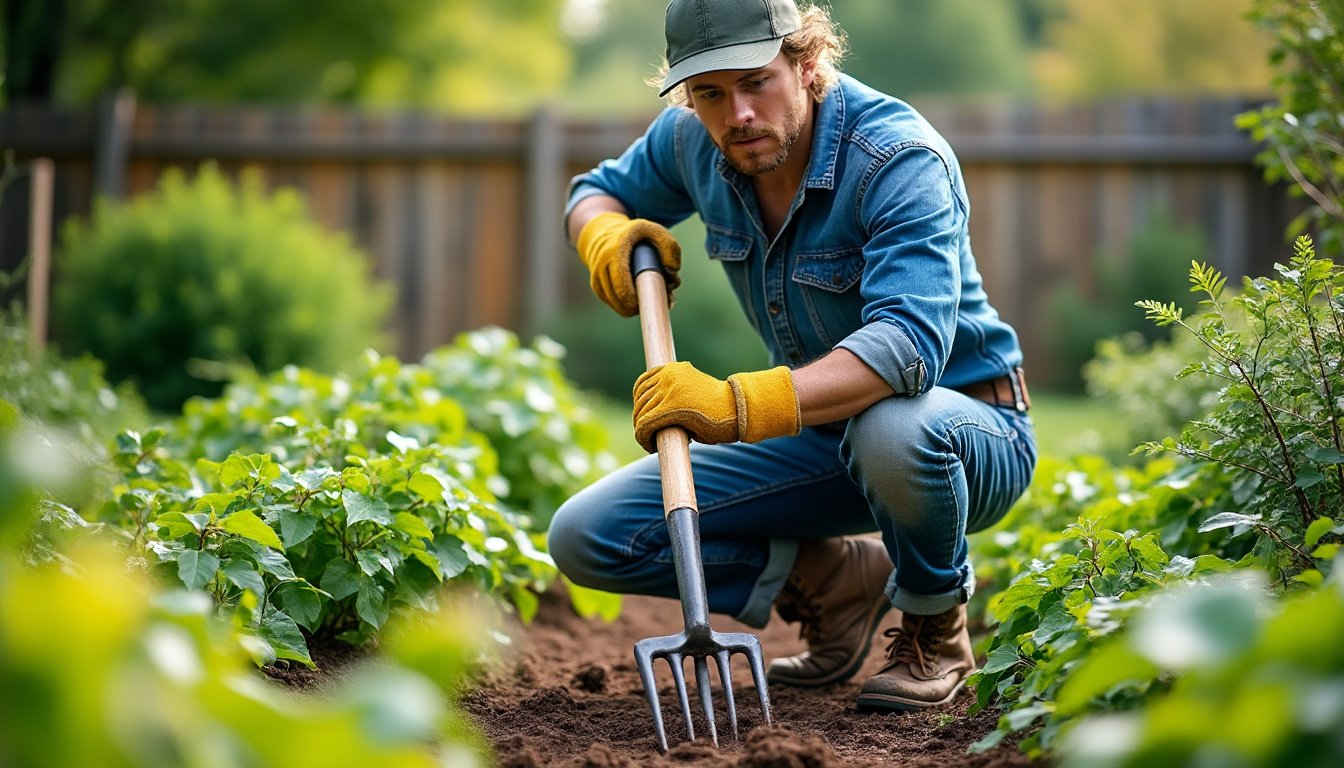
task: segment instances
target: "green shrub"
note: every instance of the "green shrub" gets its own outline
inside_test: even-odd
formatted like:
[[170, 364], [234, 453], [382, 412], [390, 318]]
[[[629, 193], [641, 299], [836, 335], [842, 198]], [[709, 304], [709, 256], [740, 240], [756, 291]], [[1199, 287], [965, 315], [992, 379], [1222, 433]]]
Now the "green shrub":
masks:
[[252, 383], [231, 385], [220, 400], [192, 400], [173, 429], [121, 435], [115, 459], [125, 478], [101, 510], [158, 569], [192, 589], [205, 589], [264, 640], [258, 660], [266, 664], [276, 657], [310, 663], [303, 634], [333, 636], [358, 645], [372, 636], [398, 608], [424, 609], [442, 582], [470, 584], [512, 602], [527, 621], [538, 603], [529, 586], [542, 586], [556, 574], [549, 558], [539, 550], [543, 534], [526, 530], [526, 520], [498, 501], [497, 493], [507, 488], [489, 440], [469, 427], [462, 406], [441, 394], [430, 370], [368, 353], [363, 369], [349, 376], [329, 376], [293, 366]]
[[1344, 385], [1344, 274], [1330, 260], [1317, 259], [1310, 237], [1299, 237], [1291, 263], [1274, 265], [1281, 279], [1246, 279], [1240, 296], [1223, 299], [1225, 280], [1215, 269], [1195, 263], [1189, 273], [1193, 290], [1204, 295], [1205, 310], [1188, 318], [1176, 305], [1147, 300], [1138, 303], [1156, 324], [1177, 326], [1197, 338], [1208, 354], [1181, 371], [1180, 376], [1201, 375], [1222, 385], [1217, 405], [1203, 418], [1192, 422], [1179, 437], [1147, 442], [1141, 448], [1151, 453], [1169, 452], [1209, 464], [1226, 478], [1231, 488], [1222, 509], [1202, 523], [1202, 530], [1230, 529], [1234, 536], [1253, 530], [1258, 536], [1257, 559], [1287, 585], [1289, 578], [1320, 583], [1319, 560], [1308, 540], [1332, 528], [1329, 515], [1337, 515], [1344, 488], [1344, 407], [1339, 399]]
[[302, 199], [293, 189], [266, 194], [259, 175], [245, 172], [239, 185], [232, 185], [216, 167], [206, 164], [190, 182], [180, 172], [167, 172], [156, 190], [127, 204], [100, 200], [89, 223], [73, 220], [63, 228], [53, 318], [57, 337], [69, 351], [89, 353], [103, 361], [112, 381], [134, 380], [152, 407], [173, 412], [191, 395], [216, 395], [223, 387], [216, 372], [222, 367], [245, 366], [267, 372], [292, 363], [324, 370], [340, 369], [366, 347], [379, 345], [382, 321], [390, 300], [389, 290], [368, 280], [366, 259], [343, 236], [329, 234], [309, 219]]
[[1047, 299], [1051, 323], [1046, 335], [1055, 374], [1041, 383], [1048, 388], [1075, 391], [1081, 388], [1080, 370], [1091, 359], [1100, 340], [1127, 333], [1138, 333], [1150, 342], [1165, 335], [1143, 320], [1142, 314], [1134, 310], [1133, 301], [1145, 295], [1172, 295], [1182, 286], [1185, 265], [1206, 255], [1205, 237], [1199, 230], [1178, 227], [1165, 215], [1160, 214], [1153, 217], [1136, 233], [1124, 254], [1101, 253], [1097, 260], [1095, 286], [1090, 292], [1070, 282], [1058, 286]]
[[1257, 157], [1269, 181], [1291, 182], [1290, 193], [1311, 200], [1311, 205], [1289, 225], [1289, 236], [1315, 229], [1323, 255], [1344, 256], [1344, 148], [1344, 92], [1338, 86], [1344, 79], [1344, 6], [1337, 2], [1303, 2], [1299, 0], [1256, 0], [1250, 18], [1277, 38], [1269, 60], [1279, 72], [1275, 79], [1276, 103], [1238, 116], [1238, 126], [1250, 131], [1253, 139], [1267, 146]]
[[1216, 381], [1194, 377], [1176, 378], [1182, 368], [1203, 355], [1204, 349], [1197, 339], [1187, 334], [1177, 334], [1168, 339], [1159, 339], [1149, 342], [1136, 332], [1102, 340], [1095, 346], [1096, 355], [1082, 369], [1088, 395], [1119, 414], [1113, 429], [1107, 436], [1108, 445], [1127, 453], [1140, 443], [1179, 432], [1214, 406], [1220, 387]]
[[1061, 747], [1063, 768], [1138, 768], [1157, 765], [1232, 765], [1260, 768], [1283, 766], [1327, 767], [1344, 764], [1344, 644], [1344, 584], [1337, 575], [1324, 587], [1275, 605], [1268, 600], [1263, 579], [1240, 579], [1193, 586], [1155, 600], [1132, 619], [1130, 627], [1080, 663], [1059, 695], [1060, 710], [1079, 709], [1094, 698], [1157, 675], [1177, 676], [1173, 686], [1148, 700], [1134, 712], [1089, 717], [1068, 732]]
[[133, 387], [125, 383], [116, 387], [109, 385], [103, 376], [103, 365], [97, 360], [86, 356], [67, 360], [50, 349], [37, 353], [30, 346], [25, 316], [16, 310], [0, 310], [0, 399], [8, 402], [28, 418], [61, 430], [79, 442], [87, 452], [96, 452], [120, 430], [144, 425], [149, 418], [143, 401]]
[[489, 764], [480, 738], [468, 731], [441, 686], [454, 682], [477, 651], [463, 636], [488, 631], [473, 615], [444, 608], [441, 619], [394, 633], [387, 660], [355, 669], [324, 690], [321, 699], [285, 690], [259, 677], [239, 646], [248, 642], [198, 593], [158, 590], [105, 547], [74, 553], [74, 567], [22, 567], [0, 554], [0, 730], [0, 764], [34, 768], [228, 766], [476, 766]]
[[609, 437], [605, 428], [564, 374], [561, 363], [567, 350], [547, 337], [539, 337], [529, 346], [522, 346], [514, 333], [498, 328], [488, 328], [459, 335], [453, 344], [428, 353], [420, 365], [432, 374], [434, 387], [464, 408], [470, 427], [486, 435], [499, 457], [499, 472], [507, 482], [507, 488], [499, 490], [500, 499], [514, 509], [529, 514], [531, 529], [544, 532], [558, 506], [577, 491], [615, 468], [615, 459], [608, 451]]

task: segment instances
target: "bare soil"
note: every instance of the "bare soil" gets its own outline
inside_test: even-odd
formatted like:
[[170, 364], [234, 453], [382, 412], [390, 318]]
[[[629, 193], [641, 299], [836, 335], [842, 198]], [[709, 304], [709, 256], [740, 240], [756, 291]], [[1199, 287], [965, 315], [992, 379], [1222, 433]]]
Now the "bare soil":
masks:
[[[742, 740], [734, 740], [728, 731], [721, 687], [713, 674], [720, 747], [710, 744], [703, 719], [696, 719], [697, 742], [688, 742], [668, 667], [661, 661], [655, 665], [671, 749], [666, 755], [658, 753], [652, 720], [633, 661], [632, 646], [639, 639], [681, 631], [682, 619], [678, 601], [627, 596], [620, 619], [610, 624], [582, 619], [573, 613], [562, 588], [543, 594], [540, 611], [532, 625], [517, 628], [518, 647], [512, 660], [462, 700], [464, 707], [485, 733], [504, 768], [671, 766], [829, 768], [836, 766], [1020, 766], [1029, 763], [1011, 744], [1003, 744], [983, 754], [968, 755], [966, 748], [993, 728], [993, 712], [968, 716], [969, 692], [947, 706], [912, 714], [857, 712], [853, 701], [863, 680], [882, 666], [883, 648], [875, 646], [862, 671], [850, 682], [812, 690], [775, 686], [769, 690], [775, 724], [766, 726], [744, 656], [733, 657], [732, 670]], [[795, 627], [775, 619], [759, 635], [767, 658], [796, 654], [803, 648]], [[756, 631], [717, 615], [710, 620], [715, 631]], [[694, 708], [698, 706], [693, 680], [687, 682]], [[889, 615], [883, 629], [899, 620]]]

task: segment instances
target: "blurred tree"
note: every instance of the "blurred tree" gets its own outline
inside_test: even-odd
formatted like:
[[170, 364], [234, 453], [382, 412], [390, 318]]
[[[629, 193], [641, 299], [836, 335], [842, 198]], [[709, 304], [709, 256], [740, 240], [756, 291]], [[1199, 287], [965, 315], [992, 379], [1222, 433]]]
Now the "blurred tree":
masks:
[[473, 112], [508, 112], [525, 108], [566, 80], [571, 56], [557, 24], [565, 0], [517, 0], [507, 3], [482, 3], [469, 0], [329, 0], [319, 5], [269, 0], [195, 0], [190, 3], [163, 3], [150, 0], [5, 0], [5, 97], [85, 104], [106, 87], [128, 86], [152, 101], [221, 100], [346, 103], [424, 107]]
[[885, 0], [835, 0], [831, 15], [848, 34], [851, 52], [843, 68], [869, 85], [901, 97], [913, 94], [1020, 92], [1029, 87], [1028, 54], [1023, 15], [1029, 11], [1045, 11], [1049, 2], [1024, 0], [906, 0], [896, 3]]
[[1045, 48], [1036, 55], [1033, 64], [1037, 82], [1046, 94], [1073, 97], [1086, 97], [1117, 93], [1168, 93], [1177, 92], [1254, 93], [1267, 92], [1271, 75], [1266, 55], [1273, 39], [1248, 21], [1249, 0], [1062, 0], [1063, 14], [1045, 26]]
[[[1027, 32], [1041, 29], [1062, 0], [873, 0], [831, 0], [832, 15], [849, 37], [851, 53], [841, 67], [873, 86], [895, 94], [1021, 91], [1029, 85]], [[664, 50], [663, 15], [666, 3], [643, 0], [568, 0], [562, 26], [575, 46], [575, 68], [563, 96], [567, 108], [573, 112], [600, 114], [650, 112], [658, 108], [654, 95], [641, 81], [655, 70]]]

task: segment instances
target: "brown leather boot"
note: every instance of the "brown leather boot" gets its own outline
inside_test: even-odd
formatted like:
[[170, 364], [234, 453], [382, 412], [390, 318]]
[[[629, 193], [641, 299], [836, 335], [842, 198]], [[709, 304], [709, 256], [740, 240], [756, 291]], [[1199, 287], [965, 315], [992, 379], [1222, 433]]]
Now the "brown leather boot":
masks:
[[876, 675], [865, 682], [857, 699], [859, 708], [880, 708], [900, 710], [917, 710], [950, 702], [962, 690], [964, 681], [975, 669], [975, 661], [966, 624], [966, 606], [962, 604], [942, 614], [926, 616], [903, 614], [901, 627], [888, 629], [883, 635], [894, 639], [888, 647], [888, 662]]
[[801, 623], [800, 636], [807, 642], [807, 651], [797, 656], [775, 659], [770, 663], [767, 675], [768, 683], [810, 687], [826, 685], [847, 680], [860, 668], [871, 646], [872, 638], [879, 621], [892, 606], [883, 592], [893, 566], [882, 542], [874, 538], [837, 538], [801, 541], [794, 567], [776, 603], [778, 614], [787, 621]]

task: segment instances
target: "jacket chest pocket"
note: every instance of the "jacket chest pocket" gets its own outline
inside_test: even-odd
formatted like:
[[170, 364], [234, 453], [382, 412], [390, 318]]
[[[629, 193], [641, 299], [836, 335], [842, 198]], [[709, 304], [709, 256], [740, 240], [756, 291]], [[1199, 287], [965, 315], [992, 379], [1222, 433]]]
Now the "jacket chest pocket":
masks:
[[797, 254], [791, 279], [801, 293], [804, 307], [821, 340], [832, 347], [860, 326], [863, 303], [859, 285], [863, 272], [864, 260], [860, 246]]
[[754, 327], [757, 321], [751, 309], [752, 302], [749, 289], [748, 261], [754, 243], [749, 236], [712, 224], [707, 224], [705, 246], [708, 257], [721, 264], [735, 294], [746, 311]]

